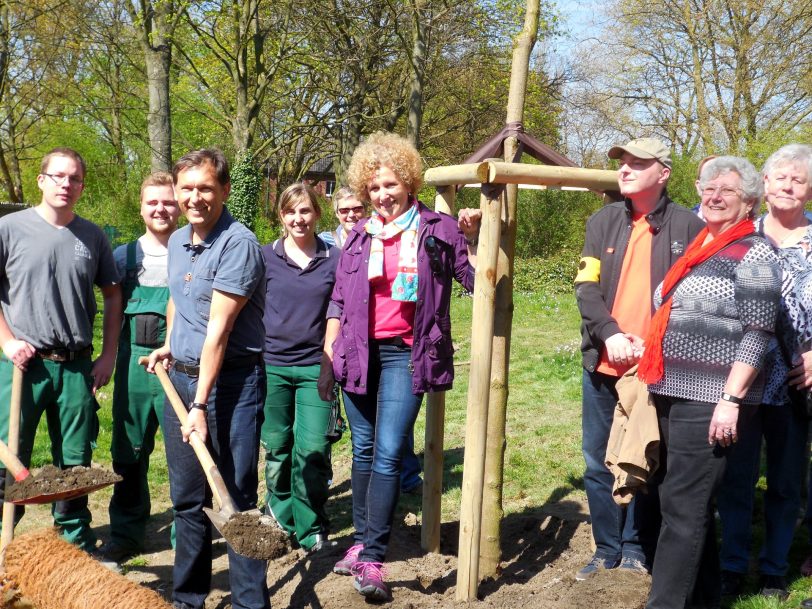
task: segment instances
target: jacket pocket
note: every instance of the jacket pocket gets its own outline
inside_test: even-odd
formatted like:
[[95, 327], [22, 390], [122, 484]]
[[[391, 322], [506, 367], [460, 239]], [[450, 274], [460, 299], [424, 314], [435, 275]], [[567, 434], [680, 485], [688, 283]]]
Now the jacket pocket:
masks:
[[333, 351], [333, 357], [332, 362], [335, 379], [340, 383], [346, 382], [347, 378], [347, 363], [344, 337], [340, 333], [332, 345]]
[[449, 333], [444, 333], [437, 325], [433, 325], [424, 343], [425, 347], [424, 352], [426, 379], [431, 385], [447, 385], [453, 381], [454, 374], [453, 361], [454, 347]]

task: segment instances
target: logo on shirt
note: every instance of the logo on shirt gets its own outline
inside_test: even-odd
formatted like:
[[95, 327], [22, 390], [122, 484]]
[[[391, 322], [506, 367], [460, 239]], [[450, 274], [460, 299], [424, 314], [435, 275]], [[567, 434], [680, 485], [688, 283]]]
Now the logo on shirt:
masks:
[[672, 254], [677, 255], [682, 255], [684, 252], [684, 241], [680, 240], [676, 240], [671, 242], [671, 250]]
[[75, 257], [79, 258], [92, 259], [92, 256], [90, 251], [84, 243], [78, 238], [76, 238], [74, 247], [75, 253]]

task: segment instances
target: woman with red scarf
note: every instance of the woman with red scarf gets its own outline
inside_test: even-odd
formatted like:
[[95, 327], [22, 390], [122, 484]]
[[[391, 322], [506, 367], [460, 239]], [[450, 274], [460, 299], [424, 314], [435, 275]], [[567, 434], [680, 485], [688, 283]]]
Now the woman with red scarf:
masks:
[[773, 250], [754, 230], [753, 220], [764, 190], [761, 176], [747, 159], [725, 156], [711, 160], [703, 167], [700, 179], [702, 212], [707, 224], [655, 292], [656, 311], [637, 373], [654, 397], [659, 420], [664, 474], [660, 488], [662, 519], [647, 609], [718, 607], [720, 603], [720, 578], [712, 506], [713, 498], [723, 476], [727, 456], [738, 436], [738, 407], [743, 404], [759, 404], [764, 384], [759, 373], [774, 327], [779, 307], [781, 276]]

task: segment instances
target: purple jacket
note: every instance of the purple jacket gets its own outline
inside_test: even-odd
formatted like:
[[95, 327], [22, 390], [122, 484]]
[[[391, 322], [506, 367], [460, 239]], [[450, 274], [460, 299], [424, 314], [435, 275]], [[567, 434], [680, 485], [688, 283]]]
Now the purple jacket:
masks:
[[[414, 367], [412, 389], [414, 394], [451, 389], [454, 376], [450, 313], [450, 304], [453, 277], [469, 291], [473, 290], [474, 270], [468, 261], [466, 242], [453, 217], [432, 211], [419, 202], [420, 216], [418, 259], [418, 289], [413, 334], [412, 362]], [[366, 395], [369, 353], [369, 309], [370, 287], [367, 270], [372, 238], [362, 229], [365, 221], [360, 221], [350, 232], [345, 243], [336, 273], [336, 281], [326, 317], [340, 319], [339, 333], [333, 345], [333, 366], [336, 379], [349, 392]], [[435, 237], [441, 265], [440, 275], [434, 275], [424, 244], [427, 236]]]

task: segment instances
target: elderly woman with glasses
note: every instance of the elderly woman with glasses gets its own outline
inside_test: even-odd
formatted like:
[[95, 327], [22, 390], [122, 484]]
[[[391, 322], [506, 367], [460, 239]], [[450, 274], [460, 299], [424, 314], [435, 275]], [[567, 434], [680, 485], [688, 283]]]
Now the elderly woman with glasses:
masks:
[[332, 201], [334, 212], [340, 225], [333, 231], [323, 231], [317, 236], [329, 245], [337, 247], [340, 249], [344, 246], [347, 236], [358, 221], [366, 217], [366, 208], [364, 204], [360, 202], [351, 188], [347, 187], [342, 187], [333, 194]]
[[478, 217], [466, 212], [463, 233], [453, 218], [429, 209], [414, 197], [421, 184], [422, 168], [419, 154], [408, 141], [394, 134], [375, 133], [356, 149], [348, 170], [349, 183], [361, 200], [370, 202], [373, 212], [367, 221], [358, 223], [347, 237], [336, 274], [336, 283], [327, 315], [328, 319], [320, 389], [324, 398], [330, 395], [334, 376], [343, 389], [345, 407], [352, 434], [353, 544], [335, 565], [334, 572], [354, 576], [354, 585], [360, 594], [372, 600], [389, 600], [391, 596], [383, 570], [398, 494], [403, 446], [412, 431], [425, 392], [449, 390], [454, 374], [449, 312], [453, 278], [471, 291], [475, 277], [466, 242], [478, 233]]
[[[737, 448], [729, 460], [718, 502], [722, 531], [721, 559], [723, 596], [738, 596], [750, 566], [751, 527], [755, 488], [760, 472], [762, 437], [766, 447], [766, 474], [767, 486], [764, 496], [765, 533], [758, 561], [761, 595], [787, 598], [788, 592], [785, 578], [788, 568], [788, 556], [801, 503], [802, 479], [808, 462], [807, 443], [808, 421], [806, 404], [809, 387], [812, 382], [812, 319], [808, 304], [812, 301], [812, 225], [804, 212], [805, 204], [812, 199], [812, 146], [794, 144], [783, 147], [769, 157], [762, 171], [768, 212], [756, 222], [756, 230], [773, 246], [782, 270], [782, 295], [780, 312], [776, 326], [776, 338], [765, 360], [765, 389], [760, 405], [742, 407], [740, 416], [746, 421]], [[812, 559], [801, 573], [812, 576]]]
[[769, 244], [755, 232], [753, 222], [763, 191], [762, 178], [747, 159], [725, 156], [708, 161], [700, 175], [701, 206], [706, 225], [655, 291], [656, 311], [637, 372], [654, 396], [661, 434], [661, 466], [665, 471], [660, 488], [662, 519], [647, 609], [683, 609], [687, 606], [719, 607], [720, 583], [712, 503], [723, 476], [728, 455], [740, 434], [739, 408], [760, 404], [764, 383], [759, 373], [772, 336], [779, 308], [781, 277], [775, 256]]

